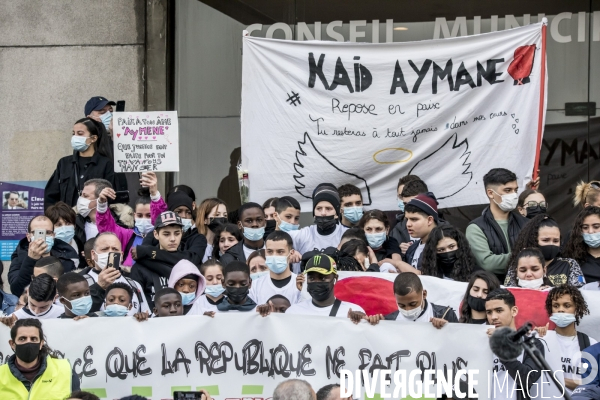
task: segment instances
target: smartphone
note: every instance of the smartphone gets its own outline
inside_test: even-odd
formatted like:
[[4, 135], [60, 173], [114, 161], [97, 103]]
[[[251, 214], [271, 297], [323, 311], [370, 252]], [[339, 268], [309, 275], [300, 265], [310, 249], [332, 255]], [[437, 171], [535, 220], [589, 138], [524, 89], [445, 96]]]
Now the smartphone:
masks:
[[174, 395], [174, 400], [202, 400], [204, 395], [202, 392], [198, 391], [176, 391], [172, 394]]
[[124, 112], [125, 110], [125, 100], [118, 100], [116, 104], [116, 112]]
[[111, 267], [117, 269], [115, 270], [121, 271], [121, 253], [114, 252], [110, 252], [109, 255], [108, 260], [107, 267]]
[[119, 203], [124, 204], [128, 204], [130, 199], [129, 197], [129, 193], [128, 189], [123, 191], [117, 191], [115, 192], [116, 196], [115, 199], [108, 199], [108, 204], [114, 204]]
[[36, 240], [41, 238], [44, 242], [46, 238], [46, 230], [44, 229], [35, 229], [34, 232], [34, 236], [33, 240]]

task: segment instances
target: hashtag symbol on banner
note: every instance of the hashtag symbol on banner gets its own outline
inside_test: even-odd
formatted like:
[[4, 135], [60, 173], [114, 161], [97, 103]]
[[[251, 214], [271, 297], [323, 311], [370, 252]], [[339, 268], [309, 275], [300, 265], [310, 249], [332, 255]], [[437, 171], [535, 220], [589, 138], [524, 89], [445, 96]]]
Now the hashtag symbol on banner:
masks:
[[296, 106], [296, 102], [299, 104], [301, 104], [299, 94], [296, 93], [292, 91], [292, 95], [290, 95], [287, 93], [285, 94], [288, 94], [288, 99], [285, 101], [290, 102], [290, 104]]

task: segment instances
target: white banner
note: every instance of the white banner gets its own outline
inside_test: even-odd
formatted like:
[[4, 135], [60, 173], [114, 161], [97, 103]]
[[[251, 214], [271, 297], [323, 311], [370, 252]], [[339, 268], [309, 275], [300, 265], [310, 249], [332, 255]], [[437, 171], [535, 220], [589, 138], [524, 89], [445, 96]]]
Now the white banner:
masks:
[[[131, 318], [92, 318], [80, 321], [64, 320], [43, 320], [43, 326], [49, 345], [64, 354], [81, 378], [81, 389], [91, 389], [102, 398], [112, 399], [136, 393], [155, 399], [169, 399], [173, 390], [194, 390], [206, 386], [215, 399], [270, 398], [276, 385], [287, 378], [306, 379], [317, 390], [328, 383], [340, 383], [337, 374], [342, 370], [377, 369], [406, 370], [406, 377], [414, 369], [458, 369], [479, 370], [475, 391], [487, 394], [487, 378], [493, 360], [484, 326], [452, 324], [439, 331], [429, 324], [382, 321], [378, 326], [371, 326], [364, 321], [358, 325], [340, 318], [275, 314], [264, 318], [253, 313], [219, 313], [213, 318], [198, 316], [159, 318], [140, 323]], [[0, 363], [13, 353], [8, 344], [9, 329], [2, 324], [0, 328]]]
[[159, 111], [155, 112], [116, 112], [113, 117], [114, 167], [115, 172], [140, 172], [151, 171], [156, 172], [179, 171], [179, 146], [178, 119], [176, 111]]
[[482, 178], [491, 168], [504, 167], [516, 173], [521, 187], [531, 179], [538, 140], [545, 119], [545, 51], [542, 47], [542, 22], [519, 28], [467, 37], [404, 43], [381, 43], [377, 44], [274, 40], [245, 36], [243, 48], [241, 135], [243, 168], [249, 171], [250, 198], [259, 202], [271, 197], [292, 196], [300, 199], [303, 209], [310, 209], [313, 189], [321, 182], [330, 182], [337, 186], [351, 182], [362, 190], [364, 205], [386, 210], [397, 209], [396, 190], [398, 178], [409, 173], [419, 175], [436, 195], [442, 207], [487, 203]]

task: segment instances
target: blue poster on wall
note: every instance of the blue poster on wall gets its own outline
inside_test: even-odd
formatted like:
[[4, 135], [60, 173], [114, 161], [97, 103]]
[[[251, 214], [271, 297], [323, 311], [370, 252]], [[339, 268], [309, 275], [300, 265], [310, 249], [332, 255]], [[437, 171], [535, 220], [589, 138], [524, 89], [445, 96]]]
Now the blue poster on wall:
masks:
[[44, 214], [44, 190], [46, 183], [45, 181], [22, 181], [8, 182], [0, 181], [0, 189], [2, 204], [2, 209], [0, 213], [0, 260], [5, 261], [10, 260], [11, 255], [17, 246], [19, 241], [26, 236], [28, 224], [32, 217]]

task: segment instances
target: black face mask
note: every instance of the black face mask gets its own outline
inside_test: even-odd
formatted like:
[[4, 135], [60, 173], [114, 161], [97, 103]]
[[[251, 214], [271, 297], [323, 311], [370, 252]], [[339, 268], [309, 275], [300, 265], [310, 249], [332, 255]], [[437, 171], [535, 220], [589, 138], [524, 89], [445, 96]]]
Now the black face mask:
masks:
[[437, 261], [444, 273], [447, 277], [452, 271], [457, 260], [457, 250], [444, 253], [437, 253]]
[[482, 298], [476, 298], [469, 294], [467, 298], [467, 302], [471, 309], [477, 311], [481, 312], [486, 311], [485, 305], [486, 301], [486, 299]]
[[236, 287], [226, 286], [225, 294], [233, 303], [238, 304], [242, 302], [248, 295], [249, 291], [249, 287], [248, 286], [242, 287]]
[[38, 358], [40, 351], [40, 343], [27, 343], [23, 344], [15, 345], [15, 353], [18, 359], [24, 361], [22, 362], [28, 363], [32, 362]]
[[317, 301], [323, 301], [327, 300], [330, 296], [333, 289], [333, 285], [331, 285], [331, 282], [311, 282], [307, 284], [307, 290], [313, 299]]
[[208, 228], [213, 232], [222, 225], [226, 223], [227, 223], [227, 218], [223, 217], [216, 217], [211, 219], [209, 225], [208, 223]]
[[560, 252], [560, 248], [559, 246], [551, 245], [546, 245], [544, 246], [539, 246], [540, 249], [543, 255], [545, 260], [548, 261], [553, 260]]
[[323, 231], [326, 231], [331, 229], [337, 225], [337, 218], [336, 220], [334, 215], [330, 216], [316, 216], [314, 217], [314, 221], [318, 228]]
[[526, 207], [526, 216], [529, 220], [530, 219], [540, 214], [546, 214], [547, 210], [547, 208], [543, 208], [538, 205], [539, 206], [533, 207]]

